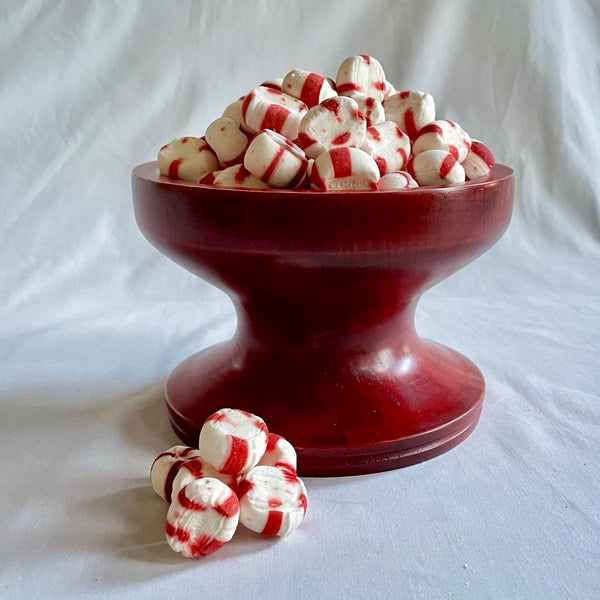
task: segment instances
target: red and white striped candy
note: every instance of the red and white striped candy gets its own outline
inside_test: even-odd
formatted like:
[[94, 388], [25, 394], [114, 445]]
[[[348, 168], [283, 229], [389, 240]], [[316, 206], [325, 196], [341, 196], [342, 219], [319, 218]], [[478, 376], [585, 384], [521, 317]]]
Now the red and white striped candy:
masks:
[[321, 154], [316, 159], [309, 174], [312, 189], [329, 190], [359, 190], [376, 189], [380, 176], [378, 165], [370, 155], [357, 148], [337, 148]]
[[271, 187], [280, 188], [290, 187], [294, 188], [302, 181], [306, 173], [308, 162], [302, 150], [282, 135], [267, 129], [254, 137], [245, 154], [244, 165], [247, 170]]
[[283, 79], [282, 86], [282, 91], [297, 98], [305, 103], [309, 108], [321, 103], [324, 100], [336, 96], [337, 94], [330, 84], [327, 78], [319, 74], [299, 69], [294, 69], [287, 74]]
[[465, 181], [465, 173], [463, 168], [453, 154], [447, 151], [434, 149], [423, 152], [410, 159], [406, 167], [406, 171], [417, 181], [420, 186], [435, 185], [441, 185], [453, 183], [461, 183]]
[[195, 456], [183, 462], [179, 467], [172, 483], [172, 489], [171, 496], [176, 497], [180, 490], [188, 484], [197, 479], [201, 479], [207, 477], [218, 479], [230, 487], [234, 487], [236, 480], [232, 475], [225, 474], [218, 472], [215, 468], [200, 457], [198, 451], [195, 451]]
[[305, 486], [294, 471], [272, 466], [257, 466], [248, 473], [240, 482], [237, 489], [240, 505], [240, 522], [252, 531], [271, 536], [284, 536], [299, 527], [305, 516], [307, 507], [307, 498]]
[[473, 180], [485, 176], [490, 172], [495, 163], [495, 157], [489, 148], [481, 142], [473, 139], [469, 153], [464, 161], [461, 163], [465, 171], [466, 179]]
[[418, 184], [408, 172], [402, 171], [387, 173], [380, 178], [378, 188], [380, 190], [403, 189], [407, 188], [418, 187]]
[[158, 455], [154, 460], [151, 466], [150, 476], [152, 486], [157, 495], [168, 502], [171, 501], [172, 488], [173, 482], [181, 465], [186, 461], [199, 456], [198, 450], [192, 447], [177, 445]]
[[421, 128], [414, 139], [412, 148], [413, 154], [417, 155], [427, 150], [446, 150], [453, 154], [460, 164], [467, 158], [471, 145], [471, 138], [457, 123], [447, 120], [437, 120], [428, 124]]
[[227, 117], [222, 117], [212, 122], [208, 127], [205, 133], [206, 140], [217, 156], [221, 166], [227, 167], [242, 163], [245, 151], [249, 143], [248, 137], [240, 130], [238, 124], [234, 119]]
[[366, 55], [350, 56], [344, 60], [340, 66], [336, 78], [336, 85], [338, 96], [350, 95], [354, 93], [361, 93], [381, 101], [383, 100], [386, 87], [386, 78], [381, 64], [374, 58]]
[[273, 433], [269, 433], [266, 451], [257, 466], [275, 466], [295, 472], [297, 468], [297, 455], [295, 450], [291, 443], [283, 437]]
[[216, 478], [201, 478], [193, 481], [181, 489], [169, 507], [165, 531], [168, 544], [175, 551], [188, 558], [197, 558], [211, 554], [220, 548], [233, 537], [239, 521], [239, 501], [234, 491]]
[[199, 436], [199, 450], [201, 457], [222, 473], [233, 475], [239, 475], [247, 472], [258, 463], [266, 450], [268, 434], [267, 428], [263, 420], [255, 415], [239, 409], [223, 408], [210, 416], [204, 423]]
[[197, 183], [203, 175], [218, 168], [218, 160], [212, 149], [204, 138], [188, 137], [176, 138], [162, 147], [158, 154], [158, 165], [161, 175], [176, 179]]
[[256, 189], [265, 189], [269, 187], [268, 185], [252, 174], [245, 168], [243, 164], [238, 164], [220, 171], [213, 180], [213, 185], [219, 187], [230, 187]]
[[356, 101], [348, 97], [335, 96], [324, 101], [318, 105], [311, 108], [302, 119], [296, 144], [305, 151], [306, 155], [311, 158], [316, 158], [321, 154], [333, 148], [348, 147], [358, 147], [363, 143], [366, 130], [366, 119], [360, 111]]
[[410, 154], [410, 141], [407, 135], [401, 130], [397, 124], [391, 121], [385, 121], [376, 125], [367, 128], [365, 140], [360, 148], [373, 157], [379, 168], [380, 174], [384, 175], [389, 172], [398, 171], [402, 169], [406, 163]]
[[386, 120], [390, 120], [396, 122], [400, 127], [409, 137], [412, 141], [421, 128], [435, 119], [435, 104], [433, 98], [430, 94], [417, 91], [401, 91], [387, 97], [383, 102], [386, 116]]
[[365, 116], [367, 128], [368, 127], [385, 121], [385, 112], [382, 103], [374, 98], [360, 93], [356, 93], [349, 96], [357, 102], [360, 112]]
[[245, 97], [242, 108], [242, 116], [244, 124], [244, 128], [253, 133], [258, 133], [265, 129], [273, 130], [292, 140], [297, 137], [301, 119], [308, 110], [306, 104], [294, 97], [272, 88], [260, 86], [253, 90]]

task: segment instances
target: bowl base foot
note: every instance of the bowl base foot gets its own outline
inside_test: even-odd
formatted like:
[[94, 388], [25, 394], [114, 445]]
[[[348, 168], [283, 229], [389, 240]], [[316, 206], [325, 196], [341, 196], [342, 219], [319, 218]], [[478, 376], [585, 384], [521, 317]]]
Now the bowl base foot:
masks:
[[380, 472], [410, 465], [438, 456], [460, 443], [472, 432], [480, 416], [485, 386], [483, 376], [474, 364], [456, 351], [431, 341], [420, 339], [409, 348], [398, 351], [387, 348], [374, 353], [348, 356], [329, 352], [321, 356], [297, 352], [244, 352], [234, 340], [213, 347], [191, 356], [173, 371], [166, 383], [166, 400], [173, 429], [185, 444], [196, 446], [201, 425], [210, 414], [223, 407], [241, 408], [261, 416], [271, 431], [282, 435], [295, 445], [298, 455], [298, 473], [303, 476], [338, 476]]

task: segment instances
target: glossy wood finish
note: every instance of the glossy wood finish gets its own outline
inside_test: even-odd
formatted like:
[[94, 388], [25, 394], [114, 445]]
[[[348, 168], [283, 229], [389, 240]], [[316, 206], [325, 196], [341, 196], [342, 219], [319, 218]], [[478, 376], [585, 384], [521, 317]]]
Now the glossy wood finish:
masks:
[[414, 328], [414, 312], [421, 293], [479, 256], [499, 239], [511, 220], [514, 176], [509, 168], [498, 164], [487, 178], [461, 185], [394, 191], [362, 192], [300, 192], [284, 190], [238, 190], [195, 185], [159, 177], [155, 163], [146, 163], [133, 170], [133, 195], [137, 223], [148, 240], [169, 258], [228, 293], [237, 310], [238, 326], [233, 339], [193, 355], [174, 370], [166, 383], [166, 398], [172, 425], [184, 442], [195, 446], [200, 426], [210, 413], [225, 406], [244, 408], [263, 417], [271, 430], [288, 438], [297, 447], [301, 475], [345, 475], [380, 471], [408, 465], [436, 456], [462, 441], [478, 422], [484, 391], [484, 379], [474, 363], [445, 346], [420, 338]]

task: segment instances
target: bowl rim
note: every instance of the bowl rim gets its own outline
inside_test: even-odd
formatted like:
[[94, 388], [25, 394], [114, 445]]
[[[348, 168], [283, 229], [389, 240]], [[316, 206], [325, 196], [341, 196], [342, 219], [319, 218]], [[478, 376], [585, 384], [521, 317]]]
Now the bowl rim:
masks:
[[513, 178], [515, 170], [501, 163], [496, 163], [488, 175], [480, 178], [459, 183], [434, 186], [422, 186], [402, 189], [372, 190], [299, 190], [280, 188], [245, 188], [194, 183], [181, 180], [174, 180], [159, 174], [157, 161], [151, 161], [139, 164], [132, 169], [132, 176], [166, 187], [204, 190], [229, 196], [233, 193], [244, 195], [282, 195], [296, 197], [309, 195], [323, 197], [345, 195], [366, 195], [375, 194], [379, 197], [386, 195], [413, 195], [437, 193], [449, 193], [475, 187], [484, 187], [504, 180]]

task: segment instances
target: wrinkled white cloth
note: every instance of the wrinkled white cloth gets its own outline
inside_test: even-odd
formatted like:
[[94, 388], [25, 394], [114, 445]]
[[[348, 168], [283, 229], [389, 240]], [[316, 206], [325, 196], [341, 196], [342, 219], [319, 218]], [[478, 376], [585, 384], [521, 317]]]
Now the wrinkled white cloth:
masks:
[[[0, 596], [8, 598], [262, 598], [586, 599], [600, 597], [599, 429], [600, 371], [600, 136], [599, 3], [554, 0], [350, 1], [257, 2], [207, 1], [55, 2], [9, 0], [0, 6], [0, 140], [0, 421], [1, 483]], [[184, 560], [169, 549], [164, 537], [165, 504], [151, 491], [149, 469], [155, 455], [178, 442], [167, 422], [161, 387], [171, 369], [191, 353], [232, 335], [235, 315], [228, 297], [169, 261], [148, 244], [134, 224], [130, 188], [131, 167], [154, 158], [161, 145], [181, 135], [199, 136], [231, 101], [263, 82], [300, 67], [334, 77], [341, 60], [360, 52], [375, 56], [397, 89], [421, 89], [434, 95], [438, 118], [454, 119], [516, 171], [515, 208], [511, 227], [495, 248], [423, 296], [416, 316], [419, 333], [462, 351], [480, 366], [488, 382], [483, 414], [476, 431], [455, 450], [418, 466], [377, 475], [306, 480], [310, 502], [306, 520], [297, 532], [277, 544], [241, 530], [223, 550], [199, 562]]]

